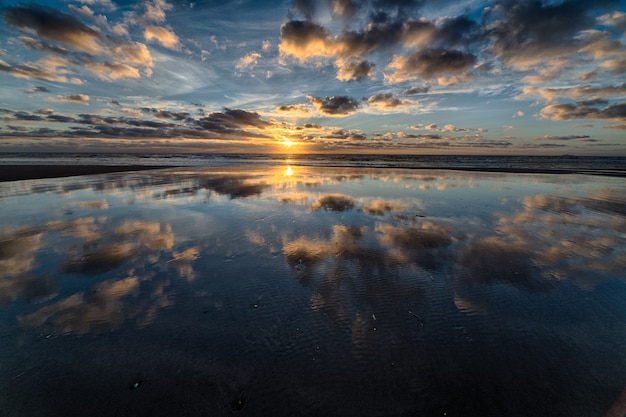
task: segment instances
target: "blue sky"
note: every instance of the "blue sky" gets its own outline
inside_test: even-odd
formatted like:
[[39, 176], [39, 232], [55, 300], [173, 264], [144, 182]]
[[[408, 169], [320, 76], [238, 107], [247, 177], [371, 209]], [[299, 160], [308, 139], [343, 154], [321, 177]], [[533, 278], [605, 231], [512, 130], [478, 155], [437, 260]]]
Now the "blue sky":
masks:
[[289, 2], [156, 0], [140, 1], [93, 0], [21, 2], [3, 1], [0, 20], [0, 151], [117, 152], [298, 152], [440, 154], [626, 154], [626, 36], [626, 4], [622, 1], [560, 1], [298, 0]]

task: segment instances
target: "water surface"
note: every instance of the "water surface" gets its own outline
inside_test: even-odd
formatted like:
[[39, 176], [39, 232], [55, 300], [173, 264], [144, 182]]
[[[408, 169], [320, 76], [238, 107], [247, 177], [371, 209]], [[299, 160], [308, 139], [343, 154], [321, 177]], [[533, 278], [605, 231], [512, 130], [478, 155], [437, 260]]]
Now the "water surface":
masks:
[[368, 416], [612, 416], [626, 385], [626, 187], [621, 178], [580, 175], [478, 173], [462, 171], [278, 166], [195, 167], [53, 179], [0, 183], [0, 414], [8, 416], [173, 416], [177, 415]]

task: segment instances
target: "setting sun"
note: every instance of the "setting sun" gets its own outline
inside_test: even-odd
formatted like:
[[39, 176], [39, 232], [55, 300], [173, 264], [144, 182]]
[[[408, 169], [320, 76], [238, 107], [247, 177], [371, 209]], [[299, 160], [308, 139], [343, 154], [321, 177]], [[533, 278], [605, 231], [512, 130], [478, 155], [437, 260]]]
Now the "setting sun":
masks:
[[284, 136], [282, 136], [282, 142], [281, 142], [284, 146], [289, 148], [297, 144], [297, 142], [292, 141], [287, 138]]

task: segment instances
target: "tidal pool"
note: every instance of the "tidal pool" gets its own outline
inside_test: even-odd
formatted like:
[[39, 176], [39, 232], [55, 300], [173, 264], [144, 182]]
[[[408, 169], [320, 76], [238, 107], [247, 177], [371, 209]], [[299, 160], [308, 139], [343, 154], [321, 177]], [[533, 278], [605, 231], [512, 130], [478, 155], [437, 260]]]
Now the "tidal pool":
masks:
[[620, 178], [583, 175], [514, 174], [455, 171], [278, 166], [183, 168], [0, 183], [0, 416], [19, 416], [623, 416], [626, 409], [626, 183]]

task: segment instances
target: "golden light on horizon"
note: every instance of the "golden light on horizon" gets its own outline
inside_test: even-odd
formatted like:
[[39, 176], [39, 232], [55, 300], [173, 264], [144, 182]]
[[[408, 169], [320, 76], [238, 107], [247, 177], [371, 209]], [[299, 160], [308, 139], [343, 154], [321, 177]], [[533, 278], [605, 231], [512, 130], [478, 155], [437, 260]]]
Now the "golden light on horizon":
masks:
[[283, 136], [282, 137], [282, 142], [281, 142], [285, 147], [289, 148], [293, 146], [298, 144], [297, 142], [290, 140], [287, 137]]

